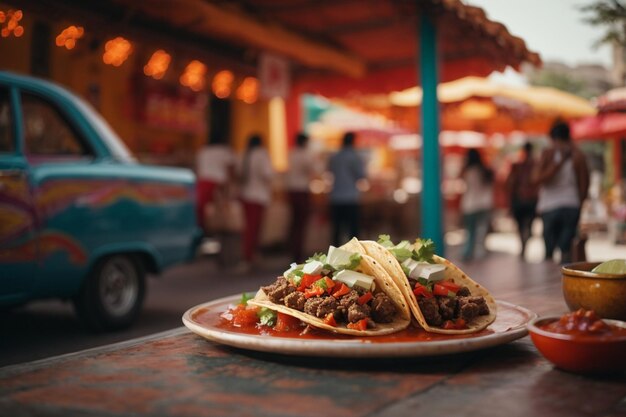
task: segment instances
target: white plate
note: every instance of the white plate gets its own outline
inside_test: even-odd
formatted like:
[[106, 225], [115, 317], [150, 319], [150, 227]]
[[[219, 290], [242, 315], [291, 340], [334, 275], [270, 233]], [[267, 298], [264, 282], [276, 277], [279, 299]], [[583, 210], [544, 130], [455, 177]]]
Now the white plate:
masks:
[[215, 300], [196, 306], [186, 311], [182, 318], [184, 325], [193, 332], [209, 340], [226, 345], [250, 350], [290, 355], [333, 357], [366, 357], [429, 356], [467, 352], [504, 344], [523, 337], [527, 334], [527, 323], [536, 317], [535, 313], [527, 309], [507, 302], [497, 301], [498, 309], [496, 320], [486, 329], [478, 333], [467, 335], [443, 335], [425, 334], [433, 340], [407, 340], [376, 342], [386, 336], [370, 337], [345, 337], [317, 339], [250, 334], [231, 329], [226, 330], [219, 326], [220, 314], [226, 311], [230, 305], [237, 304], [242, 296], [238, 295]]

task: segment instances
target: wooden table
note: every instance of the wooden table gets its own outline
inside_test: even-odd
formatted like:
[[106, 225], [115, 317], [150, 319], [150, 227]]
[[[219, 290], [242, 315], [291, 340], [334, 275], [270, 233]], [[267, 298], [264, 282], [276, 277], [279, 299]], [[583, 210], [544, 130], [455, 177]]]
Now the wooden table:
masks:
[[[78, 353], [0, 369], [0, 416], [299, 416], [543, 416], [626, 416], [626, 383], [624, 376], [606, 377], [586, 377], [559, 371], [539, 355], [528, 337], [495, 348], [462, 354], [425, 358], [399, 358], [356, 360], [292, 357], [239, 350], [215, 344], [180, 328], [168, 332]], [[493, 291], [496, 298], [526, 307], [540, 314], [562, 314], [566, 309], [561, 297], [558, 267], [546, 264], [510, 266], [496, 262], [468, 265], [466, 271]]]

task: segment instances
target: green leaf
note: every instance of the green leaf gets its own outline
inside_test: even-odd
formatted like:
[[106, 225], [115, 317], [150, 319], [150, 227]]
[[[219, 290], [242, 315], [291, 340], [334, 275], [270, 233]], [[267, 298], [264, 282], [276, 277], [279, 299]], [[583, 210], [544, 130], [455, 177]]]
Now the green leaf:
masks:
[[414, 245], [415, 248], [411, 257], [417, 261], [423, 261], [431, 263], [434, 263], [433, 256], [435, 253], [435, 246], [434, 242], [430, 239], [417, 239]]
[[405, 275], [408, 277], [410, 273], [410, 271], [405, 265], [401, 264], [400, 265]]
[[319, 253], [316, 253], [312, 256], [307, 259], [305, 263], [311, 262], [314, 261], [318, 261], [324, 264], [328, 263], [327, 262], [327, 259], [326, 254], [317, 252]]
[[243, 293], [239, 304], [242, 305], [247, 306], [248, 300], [252, 299], [254, 297], [246, 293]]
[[400, 263], [401, 263], [407, 259], [412, 257], [413, 252], [409, 249], [405, 248], [391, 248], [389, 250]]
[[276, 322], [276, 316], [277, 316], [276, 312], [266, 307], [263, 307], [258, 310], [257, 316], [259, 317], [259, 321], [261, 325], [264, 325], [269, 327], [273, 327]]
[[293, 272], [288, 275], [291, 281], [295, 286], [299, 286], [301, 281], [304, 274], [305, 273], [301, 270], [296, 270], [292, 271]]
[[350, 270], [354, 270], [355, 269], [360, 265], [362, 258], [360, 254], [358, 253], [353, 253], [350, 257], [348, 263], [341, 265], [339, 265], [336, 269], [337, 271], [346, 269]]
[[386, 248], [390, 248], [394, 246], [393, 242], [391, 240], [390, 235], [386, 234], [380, 234], [378, 238], [377, 243], [381, 244], [382, 246]]
[[325, 290], [329, 289], [324, 278], [321, 278], [313, 283], [313, 286], [316, 286]]

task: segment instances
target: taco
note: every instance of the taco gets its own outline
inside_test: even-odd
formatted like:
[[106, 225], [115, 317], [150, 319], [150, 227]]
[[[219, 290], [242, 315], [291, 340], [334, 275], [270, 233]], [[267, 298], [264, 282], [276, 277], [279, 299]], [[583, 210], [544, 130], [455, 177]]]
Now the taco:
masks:
[[384, 268], [397, 285], [408, 302], [412, 313], [422, 328], [429, 332], [449, 334], [464, 334], [476, 332], [485, 328], [495, 320], [497, 311], [495, 300], [486, 289], [474, 281], [450, 261], [434, 254], [434, 243], [430, 240], [417, 239], [413, 244], [405, 240], [394, 246], [388, 235], [381, 235], [378, 241], [360, 241], [364, 251]]
[[315, 327], [337, 333], [362, 336], [374, 336], [392, 333], [404, 329], [410, 324], [411, 315], [407, 302], [395, 282], [379, 264], [376, 260], [365, 254], [358, 240], [354, 239], [339, 248], [331, 246], [327, 254], [317, 254], [310, 258], [303, 264], [291, 264], [290, 268], [271, 285], [261, 287], [253, 299], [249, 300], [248, 304], [263, 307], [295, 317], [305, 323]]

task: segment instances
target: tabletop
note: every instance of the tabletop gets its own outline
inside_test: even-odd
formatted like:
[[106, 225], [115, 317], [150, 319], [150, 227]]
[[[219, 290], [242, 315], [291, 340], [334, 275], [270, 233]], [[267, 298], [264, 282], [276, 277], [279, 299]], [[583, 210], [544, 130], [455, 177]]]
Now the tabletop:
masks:
[[[221, 345], [204, 339], [182, 327], [164, 333], [81, 352], [0, 369], [0, 415], [85, 416], [373, 416], [403, 416], [420, 413], [425, 416], [626, 416], [626, 381], [624, 376], [587, 377], [560, 371], [541, 357], [527, 337], [493, 348], [451, 355], [411, 358], [357, 359], [289, 356], [242, 350]], [[528, 270], [485, 274], [485, 280], [477, 280], [491, 289], [497, 299], [526, 307], [540, 315], [561, 313], [566, 310], [562, 297], [558, 267], [530, 266]]]

